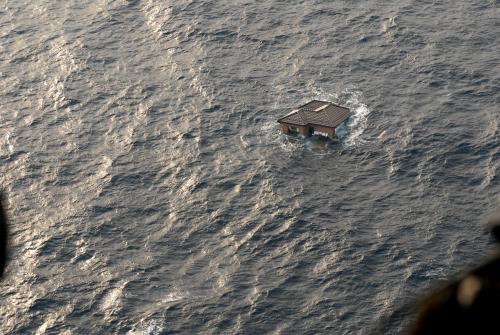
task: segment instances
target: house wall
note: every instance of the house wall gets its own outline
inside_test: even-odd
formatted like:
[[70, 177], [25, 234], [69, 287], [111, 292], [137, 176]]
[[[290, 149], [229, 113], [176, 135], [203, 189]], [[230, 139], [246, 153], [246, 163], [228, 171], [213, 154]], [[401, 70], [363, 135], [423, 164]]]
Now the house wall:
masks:
[[308, 134], [308, 129], [310, 129], [306, 126], [302, 126], [284, 123], [281, 123], [281, 128], [283, 133], [285, 134], [289, 134], [290, 132], [289, 127], [293, 127], [297, 128], [300, 135], [307, 136]]
[[286, 124], [281, 124], [281, 128], [283, 133], [285, 134], [289, 134], [289, 126]]
[[315, 129], [313, 130], [324, 133], [327, 133], [329, 138], [332, 139], [334, 138], [335, 134], [335, 129], [330, 127], [318, 126], [311, 126]]
[[[298, 128], [299, 132], [299, 134], [305, 136], [309, 136], [309, 126], [301, 126], [290, 124], [285, 123], [281, 123], [281, 127], [282, 131], [285, 134], [290, 134], [289, 127], [293, 127]], [[335, 130], [334, 128], [319, 126], [311, 126], [314, 130], [319, 132], [326, 133], [327, 133], [329, 138], [333, 139], [335, 135]]]
[[299, 133], [304, 136], [308, 136], [309, 134], [309, 127], [305, 126], [298, 126], [297, 128], [299, 129]]

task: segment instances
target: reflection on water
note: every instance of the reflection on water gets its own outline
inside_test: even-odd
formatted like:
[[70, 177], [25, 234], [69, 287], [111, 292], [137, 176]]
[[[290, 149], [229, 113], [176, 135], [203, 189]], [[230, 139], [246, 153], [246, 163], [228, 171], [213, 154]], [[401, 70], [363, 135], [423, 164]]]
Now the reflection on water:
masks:
[[[421, 7], [413, 2], [316, 2], [291, 3], [270, 0], [257, 3], [230, 1], [102, 1], [90, 4], [72, 0], [59, 4], [7, 0], [2, 7], [0, 77], [0, 186], [8, 194], [12, 228], [12, 258], [1, 286], [0, 333], [124, 334], [201, 333], [279, 333], [352, 334], [366, 331], [405, 297], [458, 269], [489, 247], [480, 225], [470, 225], [497, 200], [498, 142], [498, 67], [492, 66], [499, 55], [492, 46], [499, 45], [494, 1], [433, 2]], [[355, 114], [332, 141], [281, 135], [276, 119], [313, 98], [348, 106]]]

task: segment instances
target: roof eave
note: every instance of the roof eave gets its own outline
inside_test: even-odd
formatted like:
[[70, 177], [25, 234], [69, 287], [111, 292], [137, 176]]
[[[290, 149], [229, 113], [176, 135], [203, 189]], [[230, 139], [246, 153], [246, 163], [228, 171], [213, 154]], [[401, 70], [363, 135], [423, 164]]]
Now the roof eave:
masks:
[[314, 102], [320, 102], [328, 104], [332, 104], [330, 102], [319, 100], [314, 99], [314, 100], [311, 101], [298, 107], [299, 110]]
[[336, 103], [331, 103], [330, 101], [330, 105], [332, 105], [339, 108], [347, 110], [351, 111], [350, 110], [350, 108], [335, 104]]
[[288, 122], [280, 120], [276, 121], [281, 124], [287, 124], [297, 126], [306, 126], [309, 124], [304, 124], [292, 122]]

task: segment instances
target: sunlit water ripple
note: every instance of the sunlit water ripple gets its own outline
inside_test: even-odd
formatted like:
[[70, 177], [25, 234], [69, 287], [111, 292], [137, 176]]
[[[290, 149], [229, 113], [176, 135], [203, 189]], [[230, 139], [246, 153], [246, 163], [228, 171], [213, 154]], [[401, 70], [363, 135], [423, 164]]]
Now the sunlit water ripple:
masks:
[[[483, 228], [484, 214], [498, 206], [499, 159], [500, 39], [499, 1], [385, 2], [327, 1], [291, 2], [114, 0], [89, 2], [5, 1], [0, 5], [0, 187], [6, 191], [11, 222], [11, 259], [1, 287], [0, 333], [124, 334], [364, 334], [435, 282], [486, 256], [493, 246]], [[355, 114], [333, 143], [283, 136], [274, 121], [309, 99], [324, 99], [351, 107]], [[397, 333], [404, 322], [397, 321], [386, 333]]]

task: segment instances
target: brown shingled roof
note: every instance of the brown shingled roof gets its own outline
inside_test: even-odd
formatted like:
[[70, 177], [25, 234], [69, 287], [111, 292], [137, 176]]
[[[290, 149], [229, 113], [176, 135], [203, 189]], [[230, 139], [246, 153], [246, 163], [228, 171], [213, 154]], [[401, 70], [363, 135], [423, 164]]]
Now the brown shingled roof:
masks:
[[351, 111], [347, 108], [339, 106], [329, 102], [314, 100], [300, 107], [296, 110], [284, 117], [278, 120], [279, 123], [285, 123], [304, 126], [307, 125], [314, 125], [330, 127], [334, 128], [338, 126], [352, 115]]

